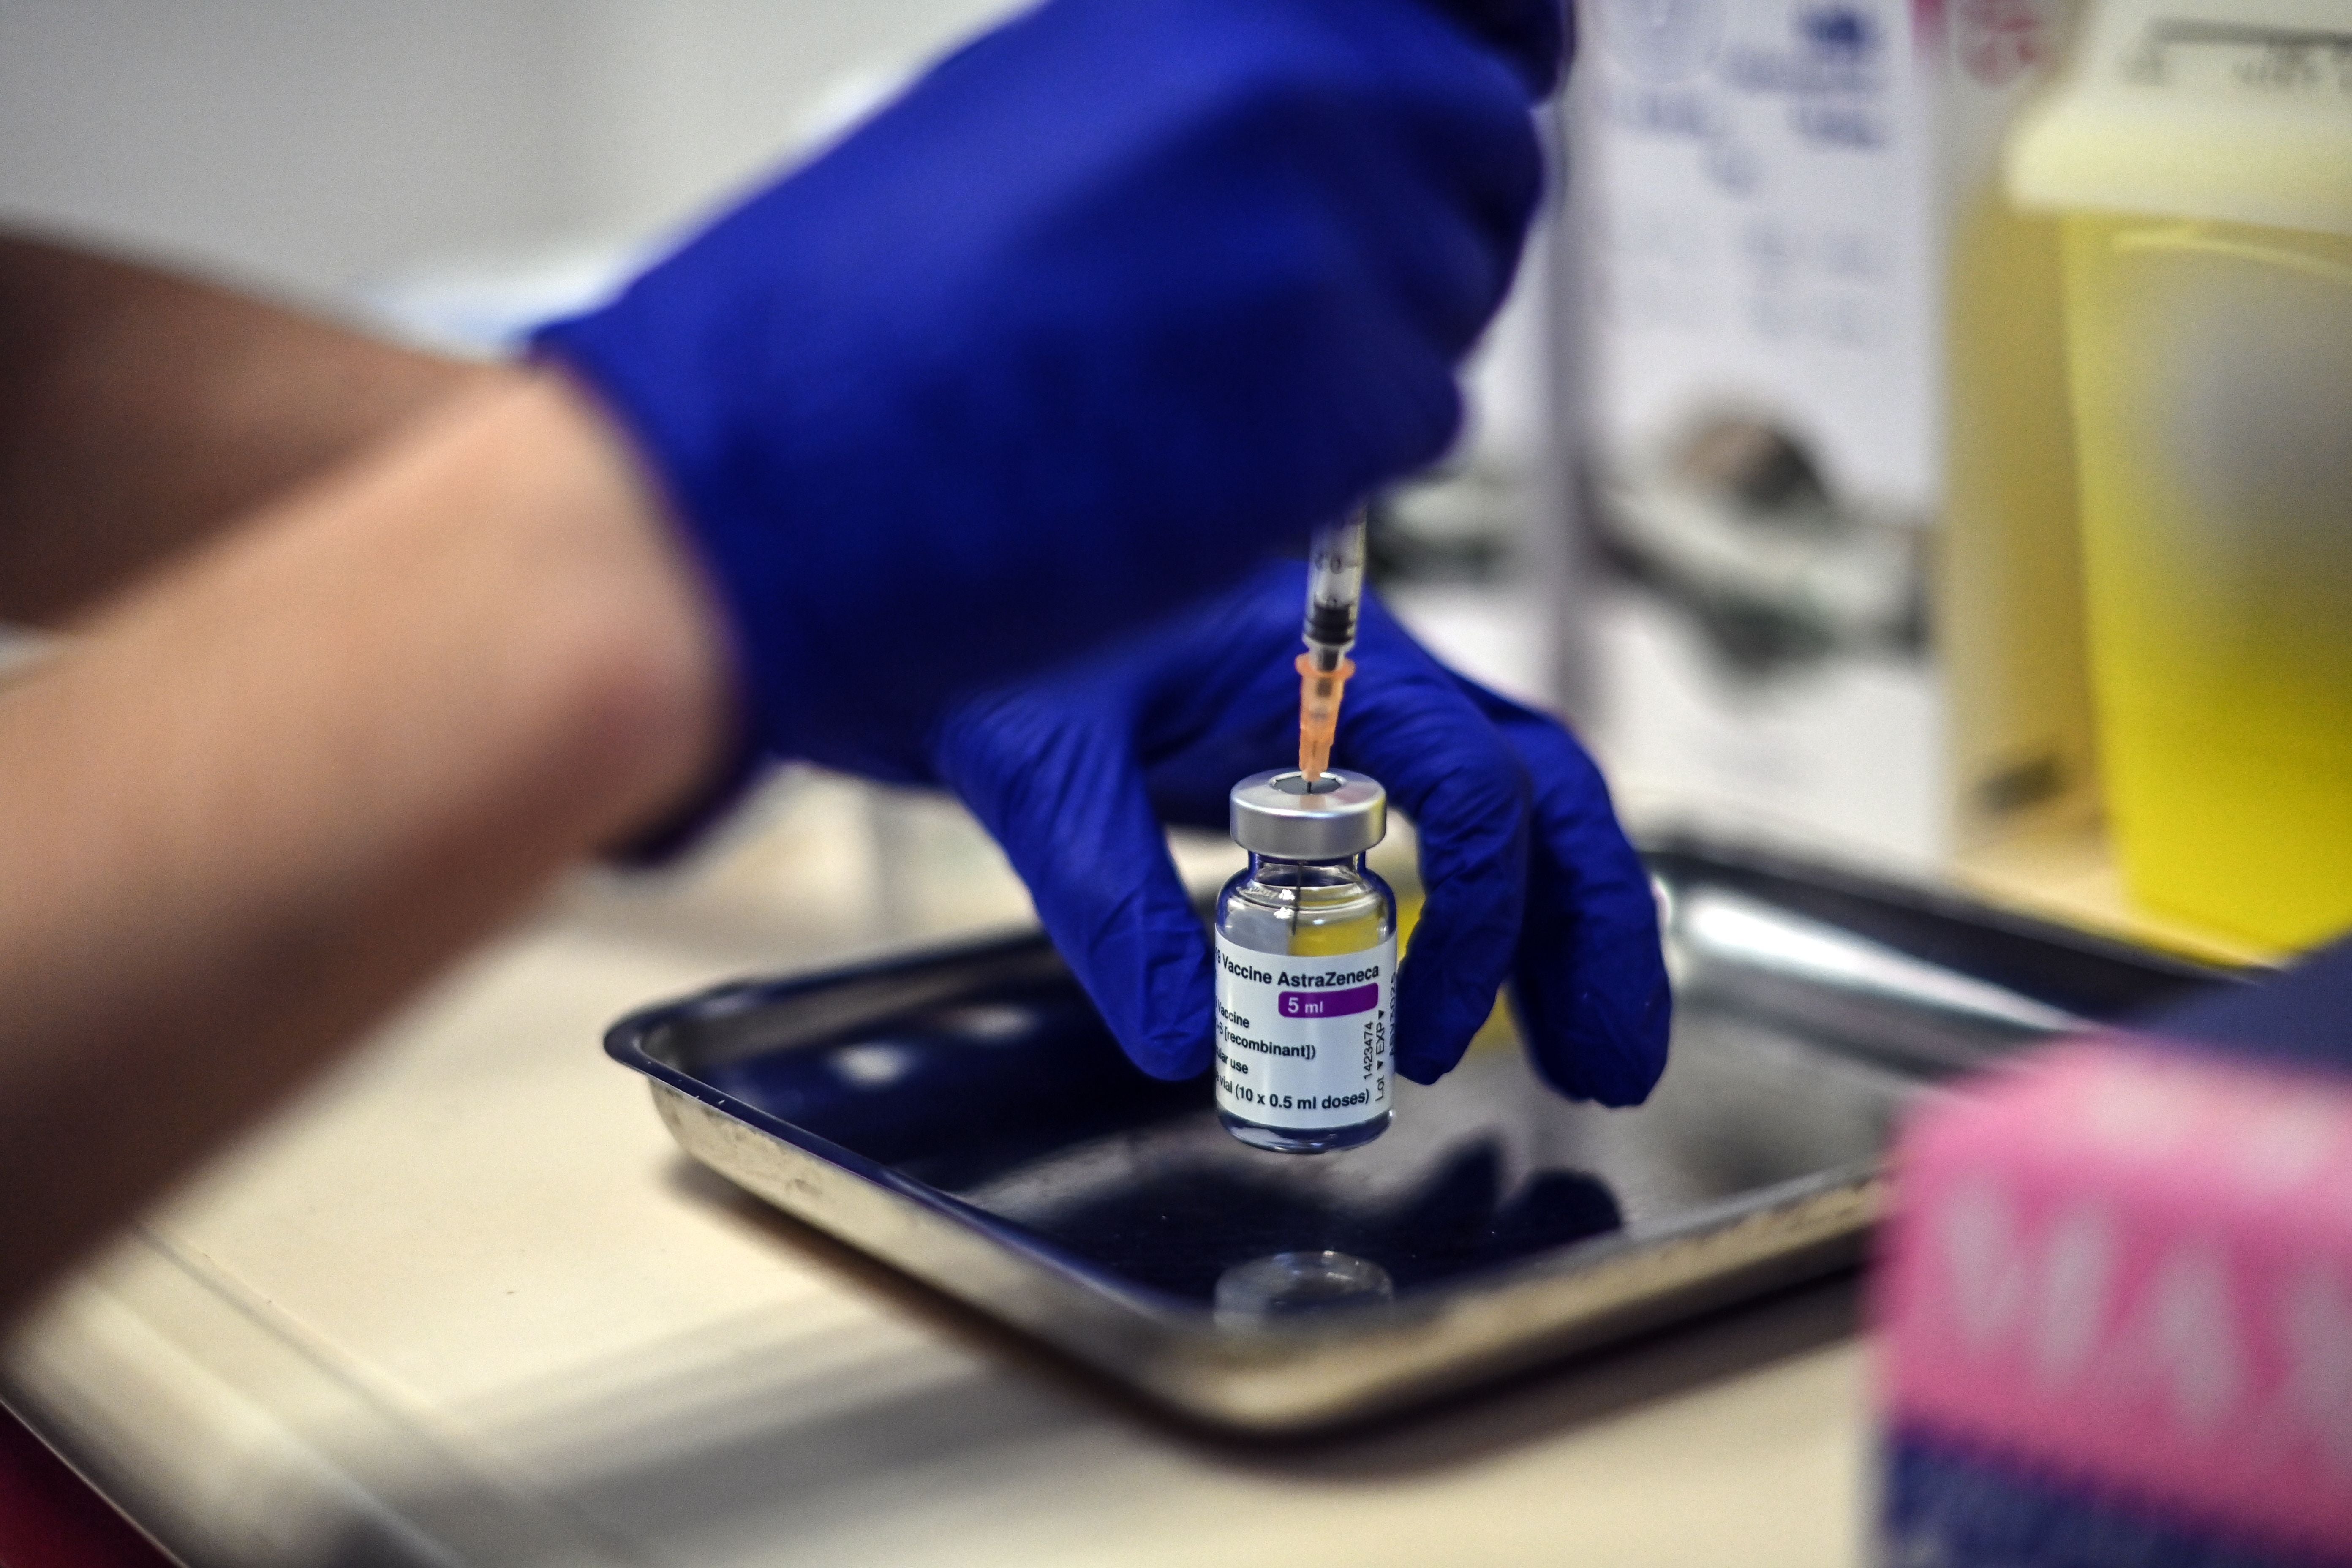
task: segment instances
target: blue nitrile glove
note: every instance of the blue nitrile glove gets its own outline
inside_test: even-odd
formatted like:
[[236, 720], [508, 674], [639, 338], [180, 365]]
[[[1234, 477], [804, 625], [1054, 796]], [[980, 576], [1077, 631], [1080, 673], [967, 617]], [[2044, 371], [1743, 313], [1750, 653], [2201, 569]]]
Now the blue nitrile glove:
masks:
[[1460, 416], [1453, 370], [1508, 287], [1541, 178], [1528, 100], [1556, 77], [1561, 37], [1551, 0], [1051, 0], [954, 54], [842, 143], [727, 215], [600, 310], [543, 329], [536, 343], [586, 382], [634, 437], [729, 607], [753, 746], [894, 779], [922, 774], [922, 736], [946, 703], [1213, 591], [1448, 444]]
[[[1664, 1067], [1671, 1005], [1648, 877], [1620, 828], [1597, 767], [1560, 723], [1488, 692], [1439, 665], [1368, 595], [1338, 730], [1335, 762], [1375, 775], [1417, 826], [1426, 900], [1399, 979], [1397, 1070], [1427, 1084], [1455, 1065], [1509, 977], [1524, 1038], [1541, 1074], [1562, 1092], [1617, 1106], [1643, 1100]], [[1161, 822], [1225, 828], [1233, 783], [1296, 758], [1303, 570], [1286, 564], [1108, 653], [957, 705], [937, 731], [935, 770], [997, 837], [1028, 886], [1045, 926], [1130, 1057], [1148, 1072], [1173, 1079], [1202, 1071], [1211, 1060], [1212, 965], [1206, 936], [1167, 855]]]

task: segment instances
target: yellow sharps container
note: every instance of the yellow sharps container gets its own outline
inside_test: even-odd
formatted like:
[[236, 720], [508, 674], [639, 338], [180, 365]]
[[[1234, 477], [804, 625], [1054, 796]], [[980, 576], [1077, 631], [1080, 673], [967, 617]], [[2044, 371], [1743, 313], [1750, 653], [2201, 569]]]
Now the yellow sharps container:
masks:
[[2352, 925], [2352, 0], [2190, 6], [2109, 0], [2089, 17], [2067, 76], [2019, 125], [2007, 148], [2006, 182], [2019, 205], [2063, 214], [2070, 390], [2075, 420], [2091, 661], [2110, 825], [2131, 893], [2150, 908], [2263, 944], [2299, 948]]

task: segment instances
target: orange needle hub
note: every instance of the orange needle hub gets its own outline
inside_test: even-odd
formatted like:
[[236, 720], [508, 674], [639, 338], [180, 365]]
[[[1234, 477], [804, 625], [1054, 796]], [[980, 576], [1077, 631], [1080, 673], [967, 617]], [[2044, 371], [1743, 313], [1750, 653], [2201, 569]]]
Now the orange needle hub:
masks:
[[1310, 654], [1301, 653], [1295, 661], [1301, 677], [1299, 771], [1310, 784], [1320, 777], [1328, 767], [1345, 685], [1355, 671], [1353, 661], [1343, 658], [1335, 670], [1318, 669]]

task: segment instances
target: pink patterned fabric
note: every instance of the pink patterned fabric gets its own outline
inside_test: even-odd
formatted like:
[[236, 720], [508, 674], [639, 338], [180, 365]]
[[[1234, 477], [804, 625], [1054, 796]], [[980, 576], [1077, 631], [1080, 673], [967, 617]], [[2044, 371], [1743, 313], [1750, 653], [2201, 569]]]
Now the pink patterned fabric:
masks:
[[1895, 1205], [1875, 1292], [1883, 1342], [1882, 1399], [1892, 1423], [2003, 1453], [2059, 1480], [2294, 1549], [2352, 1554], [2352, 1086], [2117, 1039], [2058, 1046], [1933, 1102], [1916, 1116], [1898, 1147]]

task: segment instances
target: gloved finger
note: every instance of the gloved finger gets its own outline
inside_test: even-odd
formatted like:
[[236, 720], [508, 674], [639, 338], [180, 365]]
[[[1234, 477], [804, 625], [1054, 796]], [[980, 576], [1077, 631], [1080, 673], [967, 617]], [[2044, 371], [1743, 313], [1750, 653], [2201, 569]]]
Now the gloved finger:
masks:
[[[1543, 184], [1543, 157], [1521, 84], [1500, 60], [1416, 0], [1326, 0], [1331, 26], [1352, 48], [1354, 70], [1297, 121], [1320, 132], [1301, 143], [1320, 150], [1327, 175], [1349, 174], [1354, 210], [1367, 226], [1364, 251], [1429, 263], [1443, 252], [1456, 252], [1450, 268], [1460, 299], [1486, 301], [1476, 321], [1451, 345], [1458, 353], [1507, 287]], [[1327, 121], [1334, 98], [1353, 107], [1345, 120]], [[1398, 180], [1399, 170], [1418, 171], [1419, 179]]]
[[[1506, 263], [1469, 234], [1465, 220], [1423, 206], [1409, 211], [1391, 183], [1387, 197], [1341, 208], [1303, 208], [1266, 224], [1248, 242], [1276, 251], [1266, 267], [1287, 280], [1268, 293], [1258, 326], [1260, 343], [1297, 341], [1319, 345], [1313, 355], [1298, 353], [1296, 380], [1266, 381], [1235, 394], [1275, 421], [1310, 399], [1323, 411], [1328, 439], [1301, 446], [1279, 484], [1299, 516], [1319, 520], [1339, 514], [1367, 492], [1438, 458], [1452, 445], [1461, 428], [1462, 405], [1454, 363], [1490, 316], [1507, 277]], [[1304, 540], [1303, 526], [1288, 539], [1264, 529], [1257, 537], [1288, 545]]]
[[[1399, 88], [1414, 108], [1412, 120], [1449, 185], [1464, 194], [1466, 209], [1483, 215], [1495, 239], [1516, 251], [1542, 190], [1543, 158], [1527, 94], [1527, 80], [1514, 62], [1474, 43], [1469, 61], [1452, 60], [1432, 41], [1401, 52], [1406, 72]], [[1447, 18], [1436, 18], [1439, 31], [1454, 31]], [[1537, 0], [1538, 9], [1549, 9], [1548, 0]]]
[[1526, 909], [1514, 972], [1514, 1001], [1526, 1044], [1541, 1075], [1564, 1093], [1616, 1107], [1645, 1100], [1664, 1068], [1673, 1008], [1649, 876], [1615, 818], [1605, 783], [1589, 754], [1562, 724], [1463, 681], [1465, 689], [1521, 761], [1533, 786], [1534, 835]]
[[1139, 659], [1134, 689], [1139, 716], [1138, 743], [1159, 817], [1167, 824], [1225, 832], [1230, 823], [1230, 790], [1240, 778], [1292, 762], [1297, 753], [1299, 683], [1295, 668], [1305, 584], [1305, 564], [1296, 561], [1267, 563], [1237, 590], [1168, 622], [1162, 642], [1181, 657]]
[[[1478, 310], [1473, 294], [1494, 287], [1485, 275], [1451, 284], [1430, 270], [1449, 262], [1368, 260], [1364, 247], [1399, 243], [1371, 235], [1372, 222], [1335, 215], [1325, 172], [1301, 165], [1288, 143], [1234, 149], [1235, 205], [1265, 216], [1248, 225], [1203, 227], [1192, 208], [1154, 205], [1126, 215], [1134, 251], [1125, 286], [1170, 300], [1199, 293], [1198, 275], [1247, 277], [1252, 286], [1134, 326], [1133, 353], [1106, 356], [1092, 343], [1057, 343], [1063, 353], [1000, 366], [1011, 421], [990, 432], [990, 494], [1046, 497], [1045, 507], [1089, 513], [1092, 526], [1040, 535], [1053, 549], [1010, 548], [979, 530], [950, 551], [963, 605], [1003, 601], [1052, 606], [997, 633], [1022, 649], [1017, 669], [1228, 586], [1271, 550], [1301, 546], [1313, 522], [1339, 514], [1371, 489], [1442, 454], [1460, 428], [1461, 399], [1444, 331]], [[1132, 393], [1140, 371], [1164, 388], [1216, 387], [1216, 397], [1165, 396], [1150, 421], [1102, 421], [1092, 411]], [[1035, 298], [1066, 299], [1102, 289], [1102, 281], [1076, 266], [1030, 280]], [[1205, 507], [1200, 479], [1246, 461], [1257, 476], [1248, 488]], [[1454, 302], [1405, 301], [1406, 288], [1463, 293]], [[1317, 439], [1291, 440], [1303, 409], [1315, 411]]]
[[1435, 0], [1436, 6], [1507, 59], [1532, 98], [1545, 97], [1556, 87], [1571, 53], [1572, 16], [1565, 12], [1559, 0]]
[[1417, 327], [1451, 377], [1454, 362], [1479, 337], [1507, 292], [1517, 268], [1540, 173], [1530, 144], [1527, 199], [1517, 195], [1473, 205], [1463, 192], [1444, 190], [1434, 177], [1408, 181], [1388, 180], [1383, 201], [1368, 201], [1349, 210], [1358, 227], [1383, 230], [1377, 241], [1359, 235], [1345, 251], [1377, 269], [1366, 280], [1393, 300], [1400, 319]]
[[[1490, 1011], [1512, 963], [1525, 900], [1528, 855], [1528, 783], [1519, 756], [1451, 677], [1391, 627], [1393, 659], [1411, 654], [1418, 665], [1391, 677], [1359, 677], [1342, 708], [1334, 761], [1372, 773], [1418, 828], [1425, 899], [1398, 982], [1397, 1071], [1417, 1082], [1431, 1083], [1455, 1065]], [[1386, 614], [1368, 598], [1366, 616]]]
[[1048, 687], [975, 699], [953, 710], [940, 725], [935, 746], [936, 771], [994, 837], [1028, 888], [1045, 928], [1130, 1059], [1156, 1078], [1182, 1079], [1205, 1070], [1211, 1057], [1212, 969], [1206, 937], [1169, 857], [1129, 734], [1087, 704], [1067, 702]]

